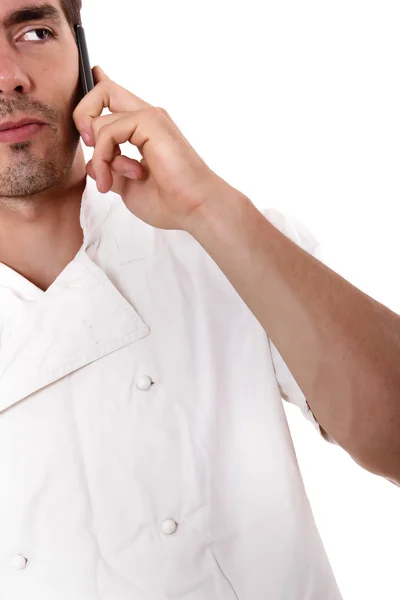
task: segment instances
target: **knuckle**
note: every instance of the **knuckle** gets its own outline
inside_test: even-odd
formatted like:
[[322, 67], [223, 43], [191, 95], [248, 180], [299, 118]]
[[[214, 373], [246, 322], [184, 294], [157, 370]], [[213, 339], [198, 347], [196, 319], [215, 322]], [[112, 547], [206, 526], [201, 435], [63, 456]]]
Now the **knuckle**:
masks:
[[81, 120], [82, 122], [82, 115], [80, 107], [76, 107], [72, 114], [72, 117], [74, 121], [78, 126], [82, 125]]
[[156, 107], [157, 112], [163, 116], [165, 116], [169, 117], [169, 114], [168, 113], [164, 108], [160, 107]]
[[105, 139], [106, 140], [108, 136], [107, 128], [109, 127], [106, 125], [104, 126], [103, 126], [97, 134], [97, 143], [100, 144], [104, 143]]
[[101, 126], [101, 117], [94, 117], [92, 120], [92, 130], [93, 132], [96, 136], [99, 135], [104, 127]]
[[154, 115], [156, 114], [158, 109], [156, 107], [152, 106], [148, 107], [147, 107], [143, 109], [142, 109], [144, 114], [150, 115]]
[[155, 106], [151, 106], [143, 110], [147, 113], [147, 114], [154, 118], [160, 118], [160, 116], [164, 117], [164, 109]]

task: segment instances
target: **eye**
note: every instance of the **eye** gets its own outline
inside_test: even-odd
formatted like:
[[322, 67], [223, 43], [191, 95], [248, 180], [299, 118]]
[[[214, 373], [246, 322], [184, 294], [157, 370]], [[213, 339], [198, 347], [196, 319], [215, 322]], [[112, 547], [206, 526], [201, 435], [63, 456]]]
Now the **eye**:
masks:
[[[55, 35], [49, 30], [41, 28], [36, 28], [38, 29], [31, 30], [27, 32], [23, 35], [21, 39], [25, 39], [28, 35], [32, 35], [33, 34], [40, 38], [39, 41], [44, 41], [45, 43], [48, 39], [55, 38]], [[37, 35], [39, 34], [45, 34], [45, 39], [43, 39], [42, 35]], [[28, 41], [36, 41], [34, 40], [25, 40]]]

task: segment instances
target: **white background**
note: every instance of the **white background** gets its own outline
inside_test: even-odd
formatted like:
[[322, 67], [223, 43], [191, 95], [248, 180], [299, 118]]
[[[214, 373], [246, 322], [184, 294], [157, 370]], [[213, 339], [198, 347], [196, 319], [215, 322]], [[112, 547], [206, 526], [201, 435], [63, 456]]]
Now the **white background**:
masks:
[[[275, 207], [298, 217], [322, 243], [322, 260], [346, 279], [395, 312], [400, 313], [399, 237], [400, 99], [400, 7], [397, 1], [339, 0], [333, 2], [286, 0], [199, 0], [147, 0], [143, 2], [128, 0], [84, 0], [83, 17], [93, 66], [98, 63], [112, 79], [152, 104], [165, 108], [201, 156], [218, 174], [247, 195], [260, 208]], [[399, 600], [400, 594], [399, 564], [400, 560], [400, 488], [362, 470], [344, 451], [325, 442], [294, 406], [286, 407], [301, 469], [319, 530], [345, 600]], [[124, 153], [135, 158], [138, 154], [123, 147]]]

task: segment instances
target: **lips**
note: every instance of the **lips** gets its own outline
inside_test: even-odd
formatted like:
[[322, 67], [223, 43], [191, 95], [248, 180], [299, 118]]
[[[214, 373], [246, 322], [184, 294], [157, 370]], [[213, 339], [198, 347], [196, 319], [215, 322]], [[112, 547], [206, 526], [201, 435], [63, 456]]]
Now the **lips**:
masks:
[[4, 130], [0, 130], [0, 144], [9, 144], [23, 142], [27, 141], [31, 139], [37, 135], [40, 131], [44, 130], [46, 124], [40, 123], [30, 123], [25, 125], [24, 125], [6, 129]]
[[0, 132], [10, 130], [17, 129], [26, 125], [30, 125], [35, 124], [42, 125], [45, 123], [44, 122], [38, 119], [32, 118], [25, 118], [18, 121], [8, 121], [1, 124], [0, 125]]

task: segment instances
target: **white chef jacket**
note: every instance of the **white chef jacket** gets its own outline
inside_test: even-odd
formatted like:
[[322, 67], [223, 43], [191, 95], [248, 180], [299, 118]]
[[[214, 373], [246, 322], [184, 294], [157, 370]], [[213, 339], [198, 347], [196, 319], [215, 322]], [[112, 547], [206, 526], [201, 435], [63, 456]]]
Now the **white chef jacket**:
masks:
[[[100, 194], [90, 177], [82, 199], [81, 220], [85, 243], [76, 256], [45, 293], [6, 265], [0, 264], [0, 599], [13, 600], [340, 600], [340, 596], [306, 496], [280, 395], [297, 405], [318, 429], [301, 391], [267, 334], [214, 261], [188, 232], [155, 229], [134, 217], [115, 193]], [[271, 208], [263, 212], [277, 227], [310, 253], [318, 253], [316, 240], [300, 222]]]

